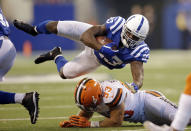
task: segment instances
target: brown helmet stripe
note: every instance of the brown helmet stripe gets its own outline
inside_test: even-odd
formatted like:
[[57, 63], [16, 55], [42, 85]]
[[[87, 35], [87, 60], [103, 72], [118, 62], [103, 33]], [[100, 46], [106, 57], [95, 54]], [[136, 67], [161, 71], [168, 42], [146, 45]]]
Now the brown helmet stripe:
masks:
[[82, 82], [86, 79], [88, 78], [83, 78], [78, 84], [76, 87], [74, 95], [75, 95], [75, 102], [77, 102], [77, 93], [80, 86]]
[[[83, 89], [82, 87], [83, 87], [83, 85], [85, 85], [90, 80], [92, 80], [92, 79], [84, 78], [80, 83], [76, 92], [76, 94], [75, 96], [77, 101], [77, 98], [78, 98], [78, 102], [79, 102], [79, 104], [83, 104], [81, 103], [81, 94]], [[77, 97], [78, 92], [79, 92], [79, 94], [78, 97]], [[78, 91], [79, 89], [80, 91]], [[79, 88], [80, 88], [80, 89]]]

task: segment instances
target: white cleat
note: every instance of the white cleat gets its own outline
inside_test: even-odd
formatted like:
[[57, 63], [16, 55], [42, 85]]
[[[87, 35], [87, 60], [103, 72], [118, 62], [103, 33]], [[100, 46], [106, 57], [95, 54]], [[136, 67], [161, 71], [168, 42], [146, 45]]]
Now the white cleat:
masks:
[[160, 126], [156, 125], [153, 123], [149, 121], [145, 121], [144, 124], [143, 124], [145, 128], [149, 131], [172, 131], [174, 130], [170, 127], [166, 125]]

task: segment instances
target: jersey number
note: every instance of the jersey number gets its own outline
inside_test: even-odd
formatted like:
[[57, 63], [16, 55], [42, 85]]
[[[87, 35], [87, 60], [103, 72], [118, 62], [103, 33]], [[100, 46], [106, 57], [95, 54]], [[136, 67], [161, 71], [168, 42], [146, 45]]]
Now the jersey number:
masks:
[[104, 95], [104, 97], [107, 98], [109, 97], [109, 93], [111, 92], [112, 88], [108, 86], [105, 88]]
[[106, 58], [105, 58], [103, 54], [99, 53], [100, 57], [108, 64], [114, 66], [115, 66], [123, 64], [123, 61], [116, 56], [114, 56], [112, 57], [113, 61], [112, 63]]

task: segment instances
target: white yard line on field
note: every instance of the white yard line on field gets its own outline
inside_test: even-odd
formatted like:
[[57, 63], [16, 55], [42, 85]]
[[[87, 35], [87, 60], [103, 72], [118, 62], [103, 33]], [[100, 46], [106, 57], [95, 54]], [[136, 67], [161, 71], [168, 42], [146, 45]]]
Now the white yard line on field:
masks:
[[[68, 116], [65, 116], [61, 117], [39, 117], [38, 120], [50, 120], [63, 119], [67, 119], [70, 117]], [[16, 118], [12, 119], [0, 119], [0, 123], [2, 121], [12, 121], [21, 120], [19, 121], [26, 120], [31, 120], [28, 118]], [[104, 116], [102, 116], [95, 116], [92, 118], [100, 118]]]
[[[67, 108], [73, 108], [77, 106], [74, 105], [59, 105], [55, 106], [40, 106], [40, 109], [54, 109]], [[21, 106], [19, 107], [13, 107], [15, 108], [11, 107], [1, 107], [0, 105], [0, 110], [18, 110], [23, 109], [25, 108]]]
[[66, 83], [75, 82], [80, 80], [85, 77], [96, 78], [94, 79], [100, 80], [104, 80], [111, 79], [111, 76], [105, 73], [89, 73], [91, 74], [84, 75], [80, 77], [73, 79], [69, 79], [65, 80], [61, 78], [60, 77], [58, 74], [54, 74], [40, 75], [34, 75], [18, 76], [14, 76], [6, 77], [4, 81], [3, 80], [2, 84], [11, 84], [15, 83], [13, 84], [26, 83]]

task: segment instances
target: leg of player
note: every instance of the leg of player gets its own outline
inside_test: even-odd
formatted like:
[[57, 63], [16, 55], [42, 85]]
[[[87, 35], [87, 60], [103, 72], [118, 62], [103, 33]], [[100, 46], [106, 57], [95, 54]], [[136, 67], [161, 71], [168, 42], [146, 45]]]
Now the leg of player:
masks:
[[22, 30], [27, 33], [32, 35], [35, 36], [39, 34], [48, 34], [53, 33], [63, 37], [78, 41], [80, 41], [80, 37], [82, 33], [86, 31], [89, 28], [93, 26], [91, 25], [86, 23], [75, 21], [55, 21], [47, 20], [42, 22], [35, 26], [33, 26], [29, 24], [22, 22], [23, 21], [14, 20], [14, 22], [13, 22], [15, 26], [16, 27], [21, 30]]
[[35, 63], [37, 64], [50, 60], [55, 60], [56, 65], [60, 76], [64, 79], [69, 79], [77, 77], [92, 71], [93, 70], [97, 68], [100, 64], [97, 60], [97, 59], [93, 52], [93, 49], [90, 48], [85, 46], [85, 50], [83, 51], [71, 61], [68, 62], [61, 54], [62, 54], [61, 49], [61, 47], [57, 47], [46, 53], [41, 55], [36, 59], [35, 58]]
[[14, 63], [16, 55], [16, 50], [13, 44], [7, 37], [2, 37], [1, 35], [0, 40], [0, 81], [3, 81], [4, 76], [6, 75], [9, 70], [10, 70]]
[[30, 116], [31, 122], [33, 124], [35, 124], [36, 123], [39, 111], [38, 103], [39, 101], [39, 94], [37, 92], [21, 93], [12, 93], [8, 92], [0, 91], [0, 104], [12, 104], [19, 103], [23, 105], [28, 111]]
[[156, 124], [159, 125], [167, 124], [170, 125], [174, 118], [175, 114], [177, 110], [177, 106], [168, 100], [165, 96], [161, 94], [160, 92], [161, 96], [155, 96], [154, 94], [146, 93], [145, 100], [144, 110], [145, 114], [145, 119], [151, 121]]
[[146, 121], [144, 124], [145, 128], [146, 128], [150, 131], [183, 131], [185, 127], [186, 127], [190, 120], [191, 116], [191, 111], [190, 113], [191, 107], [191, 101], [190, 103], [191, 99], [191, 74], [189, 74], [186, 81], [186, 86], [184, 92], [181, 96], [179, 102], [179, 107], [176, 114], [174, 119], [173, 122], [172, 122], [170, 127], [168, 126], [160, 126], [156, 125], [149, 121]]
[[[101, 65], [98, 61], [96, 57], [93, 52], [93, 49], [89, 48], [90, 47], [85, 46], [85, 50], [83, 51], [72, 60], [66, 63], [65, 64], [61, 69], [60, 67], [60, 72], [61, 74], [59, 75], [64, 75], [67, 79], [71, 79], [88, 73], [91, 72]], [[57, 67], [58, 69], [58, 65], [57, 63]]]
[[186, 81], [186, 86], [184, 92], [181, 96], [179, 102], [179, 107], [174, 120], [171, 125], [171, 127], [172, 127], [177, 130], [182, 130], [180, 131], [184, 130], [184, 129], [187, 125], [191, 117], [191, 110], [190, 112], [191, 108], [191, 74], [189, 74]]

